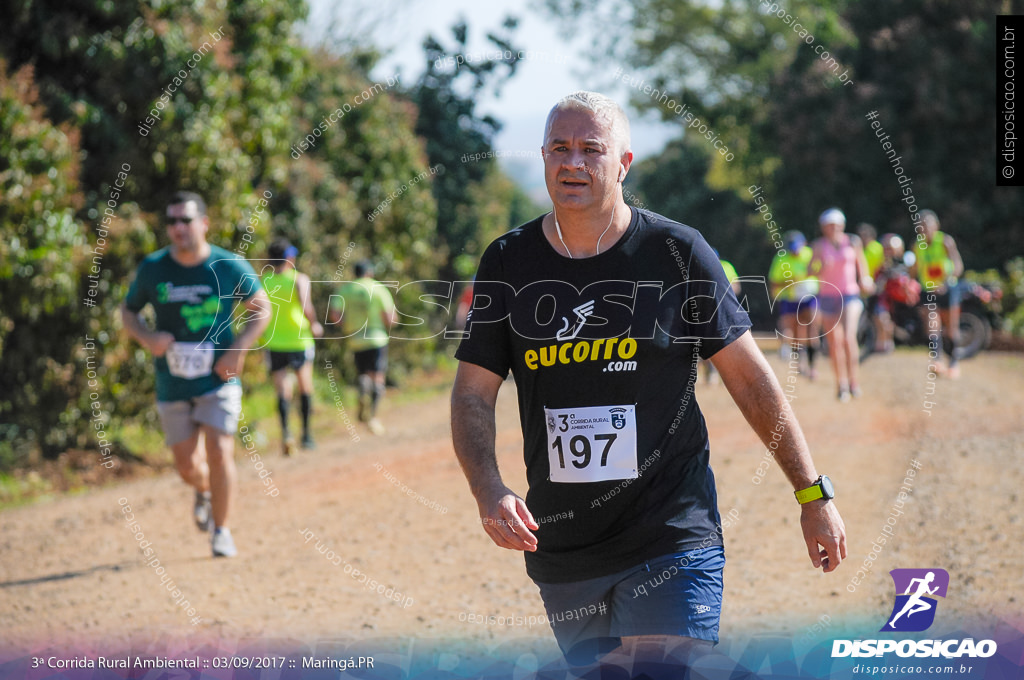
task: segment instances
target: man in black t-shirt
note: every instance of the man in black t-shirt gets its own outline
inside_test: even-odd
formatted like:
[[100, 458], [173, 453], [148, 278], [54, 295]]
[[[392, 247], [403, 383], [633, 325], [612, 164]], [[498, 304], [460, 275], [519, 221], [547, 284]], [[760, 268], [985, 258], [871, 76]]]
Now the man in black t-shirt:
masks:
[[[693, 394], [698, 359], [711, 359], [743, 414], [775, 456], [803, 502], [801, 522], [812, 563], [832, 572], [846, 555], [845, 532], [827, 478], [819, 479], [800, 430], [773, 373], [749, 334], [750, 323], [711, 248], [696, 230], [624, 204], [621, 183], [632, 161], [627, 118], [616, 104], [602, 95], [580, 91], [561, 100], [548, 116], [543, 147], [546, 183], [555, 210], [493, 241], [481, 259], [464, 339], [455, 356], [461, 361], [452, 394], [452, 429], [456, 453], [477, 501], [484, 528], [498, 546], [525, 551], [527, 571], [539, 588], [554, 632], [564, 653], [584, 639], [674, 635], [687, 651], [717, 642], [724, 558], [707, 429]], [[498, 471], [494, 451], [494, 406], [500, 384], [511, 369], [517, 384], [529, 488], [525, 501], [505, 486]]]

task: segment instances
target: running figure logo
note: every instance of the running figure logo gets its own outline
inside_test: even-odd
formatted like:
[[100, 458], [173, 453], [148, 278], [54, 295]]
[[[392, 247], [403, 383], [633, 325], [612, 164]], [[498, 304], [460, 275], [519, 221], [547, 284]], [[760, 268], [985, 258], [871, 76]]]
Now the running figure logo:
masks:
[[895, 569], [890, 572], [897, 592], [892, 613], [888, 621], [881, 631], [917, 632], [924, 631], [932, 625], [936, 613], [937, 597], [946, 597], [949, 581], [949, 574], [945, 570], [937, 568], [928, 569]]
[[567, 333], [570, 327], [570, 322], [568, 318], [562, 317], [564, 324], [563, 328], [556, 333], [556, 340], [561, 341], [574, 339], [586, 323], [589, 316], [593, 314], [596, 301], [592, 300], [575, 307], [573, 311], [578, 318], [578, 323], [571, 329], [571, 334]]

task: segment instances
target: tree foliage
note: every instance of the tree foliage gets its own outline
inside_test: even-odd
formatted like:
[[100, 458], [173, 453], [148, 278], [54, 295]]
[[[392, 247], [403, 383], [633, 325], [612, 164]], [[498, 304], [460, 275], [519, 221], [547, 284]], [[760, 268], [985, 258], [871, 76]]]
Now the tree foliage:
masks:
[[[72, 9], [53, 0], [16, 0], [0, 10], [0, 128], [0, 294], [4, 300], [0, 318], [0, 466], [26, 462], [33, 450], [51, 458], [70, 446], [96, 448], [96, 426], [141, 418], [155, 422], [152, 373], [146, 352], [122, 336], [117, 310], [140, 258], [167, 242], [157, 219], [171, 193], [181, 188], [200, 192], [208, 202], [211, 221], [210, 241], [250, 259], [262, 258], [271, 236], [285, 234], [300, 248], [299, 268], [321, 282], [350, 278], [354, 261], [371, 256], [378, 266], [378, 278], [403, 282], [437, 278], [452, 270], [451, 257], [474, 248], [480, 229], [506, 228], [514, 193], [495, 167], [476, 175], [459, 200], [453, 188], [441, 193], [457, 227], [439, 229], [436, 168], [427, 131], [445, 127], [432, 117], [451, 115], [451, 110], [421, 110], [419, 103], [439, 101], [429, 88], [447, 89], [449, 82], [421, 82], [410, 88], [393, 76], [374, 83], [375, 52], [362, 46], [348, 54], [302, 45], [298, 28], [309, 10], [301, 0], [242, 0], [225, 3], [145, 3], [134, 0], [84, 0]], [[399, 369], [432, 363], [438, 341], [398, 343], [393, 354]], [[423, 301], [411, 285], [398, 294], [399, 309], [436, 325], [447, 320], [444, 311]], [[327, 357], [341, 361], [344, 344], [327, 340], [319, 346]], [[323, 313], [332, 285], [316, 284], [313, 297]], [[464, 97], [455, 101], [460, 121], [474, 116]], [[491, 136], [484, 134], [475, 148], [488, 151]], [[95, 354], [85, 351], [85, 336], [95, 340]], [[91, 289], [95, 307], [83, 305]], [[498, 123], [474, 121], [493, 131]]]
[[[844, 209], [852, 226], [863, 220], [913, 240], [915, 224], [900, 183], [866, 116], [874, 110], [912, 183], [917, 209], [932, 208], [959, 242], [968, 268], [994, 267], [1024, 251], [1019, 215], [1024, 205], [1021, 192], [994, 186], [995, 14], [987, 3], [920, 0], [894, 3], [883, 0], [798, 0], [770, 3], [759, 0], [725, 0], [713, 3], [696, 0], [644, 0], [608, 3], [597, 10], [573, 0], [548, 0], [547, 7], [575, 24], [598, 27], [597, 38], [615, 42], [596, 51], [595, 70], [607, 71], [609, 54], [628, 71], [684, 103], [725, 141], [737, 157], [729, 163], [714, 155], [703, 183], [687, 183], [678, 175], [677, 191], [707, 194], [709, 187], [730, 189], [747, 204], [746, 218], [752, 231], [763, 231], [763, 223], [753, 213], [748, 186], [760, 185], [780, 228], [816, 233], [816, 215], [834, 204]], [[640, 109], [658, 110], [665, 121], [679, 121], [682, 134], [703, 142], [699, 135], [685, 130], [679, 116], [645, 93], [630, 89], [631, 102]], [[599, 29], [610, 16], [628, 25], [628, 37]], [[737, 256], [739, 270], [758, 268], [765, 257]], [[667, 172], [679, 171], [670, 155], [663, 157]]]
[[78, 145], [76, 132], [69, 126], [57, 127], [46, 120], [38, 100], [31, 67], [23, 67], [12, 75], [0, 59], [0, 224], [5, 227], [0, 234], [0, 385], [0, 463], [10, 461], [24, 454], [26, 442], [37, 441], [44, 447], [65, 445], [46, 417], [49, 403], [63, 404], [73, 399], [74, 345], [63, 339], [83, 337], [82, 316], [66, 313], [78, 303], [78, 280], [69, 265], [85, 242], [82, 226], [74, 216], [83, 199], [77, 188]]
[[[513, 76], [516, 70], [518, 49], [512, 45], [512, 36], [490, 33], [487, 38], [499, 54], [513, 54], [511, 58], [479, 59], [467, 58], [469, 29], [465, 22], [459, 22], [451, 28], [453, 43], [449, 48], [430, 35], [424, 42], [425, 71], [410, 93], [419, 110], [415, 133], [425, 138], [431, 165], [439, 164], [445, 169], [434, 183], [434, 194], [438, 208], [438, 238], [447, 248], [447, 263], [442, 269], [442, 277], [454, 280], [471, 275], [488, 237], [496, 236], [494, 228], [481, 228], [481, 223], [494, 215], [495, 209], [505, 211], [505, 219], [499, 218], [499, 232], [509, 229], [508, 202], [498, 206], [479, 190], [495, 170], [495, 162], [488, 156], [494, 135], [500, 131], [500, 122], [490, 116], [477, 114], [476, 107], [477, 96], [488, 87], [498, 91], [504, 81]], [[516, 28], [517, 22], [509, 17], [502, 28], [510, 33]]]

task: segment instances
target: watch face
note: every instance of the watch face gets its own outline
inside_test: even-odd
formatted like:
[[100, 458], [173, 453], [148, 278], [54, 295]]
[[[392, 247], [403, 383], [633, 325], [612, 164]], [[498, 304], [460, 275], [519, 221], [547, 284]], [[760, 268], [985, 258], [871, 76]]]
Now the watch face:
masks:
[[823, 498], [830, 499], [834, 498], [834, 488], [829, 476], [821, 475], [821, 487], [823, 494]]

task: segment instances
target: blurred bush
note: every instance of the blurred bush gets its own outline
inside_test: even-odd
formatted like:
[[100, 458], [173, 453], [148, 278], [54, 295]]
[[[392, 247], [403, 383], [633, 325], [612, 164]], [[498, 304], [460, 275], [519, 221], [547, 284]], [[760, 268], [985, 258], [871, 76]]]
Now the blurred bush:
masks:
[[[417, 131], [419, 87], [414, 95], [398, 81], [375, 84], [369, 74], [378, 57], [369, 47], [340, 55], [302, 45], [298, 32], [309, 8], [299, 0], [243, 0], [226, 3], [141, 3], [128, 0], [84, 0], [71, 8], [56, 0], [15, 0], [0, 5], [0, 428], [0, 470], [32, 463], [36, 456], [52, 459], [69, 447], [97, 449], [97, 430], [106, 434], [114, 453], [130, 456], [133, 442], [120, 440], [128, 424], [156, 424], [151, 358], [123, 336], [117, 310], [141, 258], [167, 243], [158, 219], [169, 195], [180, 188], [200, 192], [210, 206], [210, 241], [250, 259], [262, 258], [272, 236], [287, 235], [300, 250], [298, 268], [321, 282], [350, 277], [355, 260], [372, 257], [381, 280], [407, 282], [440, 278], [457, 256], [478, 253], [478, 238], [461, 232], [451, 245], [438, 225], [438, 210], [426, 141]], [[398, 293], [399, 309], [434, 332], [393, 344], [396, 375], [436, 364], [448, 308], [420, 299], [424, 289], [408, 285]], [[499, 202], [520, 198], [492, 164], [463, 194], [490, 233], [508, 227], [509, 210], [499, 211]], [[455, 128], [446, 140], [463, 153], [489, 144], [489, 134], [461, 138]], [[319, 355], [347, 367], [343, 341], [320, 342]], [[323, 315], [334, 284], [316, 284], [313, 299]], [[407, 188], [372, 221], [366, 217], [402, 186]], [[302, 150], [299, 143], [316, 130], [315, 145]], [[346, 112], [327, 126], [324, 118], [339, 108]], [[270, 203], [261, 214], [253, 213], [262, 196]], [[108, 204], [115, 214], [103, 223]]]
[[990, 269], [980, 272], [969, 271], [965, 273], [965, 279], [1000, 290], [1002, 294], [998, 302], [1003, 322], [1003, 330], [1019, 337], [1024, 337], [1024, 258], [1018, 257], [1005, 263], [1002, 271], [995, 269]]

